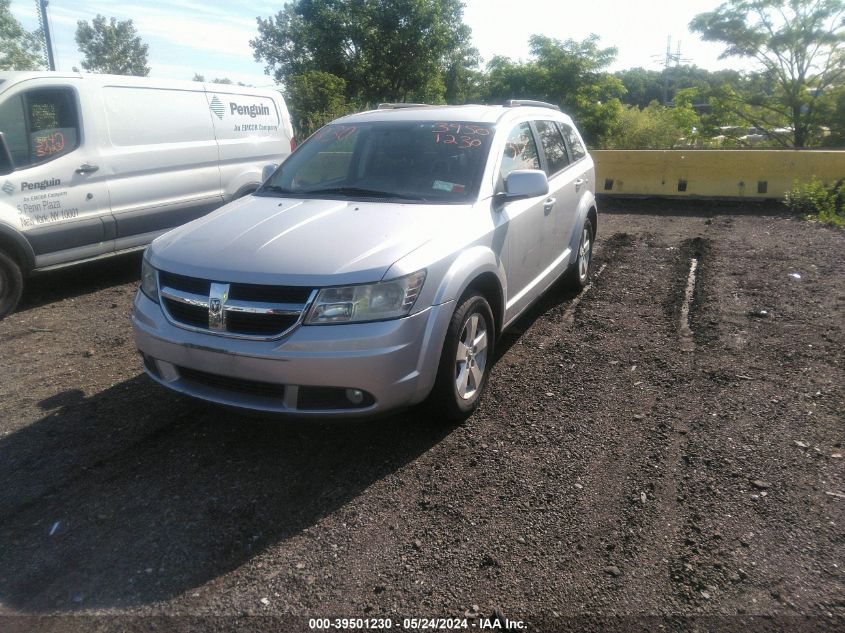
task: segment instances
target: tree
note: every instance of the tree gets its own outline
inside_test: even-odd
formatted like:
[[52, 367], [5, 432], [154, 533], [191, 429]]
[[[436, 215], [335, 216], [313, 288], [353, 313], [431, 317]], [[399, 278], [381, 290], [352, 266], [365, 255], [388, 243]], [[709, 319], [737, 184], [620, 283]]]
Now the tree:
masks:
[[150, 70], [147, 65], [148, 47], [137, 34], [132, 20], [118, 21], [113, 17], [107, 21], [106, 17], [98, 14], [90, 24], [86, 21], [78, 21], [75, 39], [79, 49], [85, 56], [80, 65], [90, 72], [126, 75], [148, 76]]
[[655, 100], [642, 110], [635, 106], [624, 106], [621, 110], [613, 129], [603, 139], [601, 145], [603, 149], [622, 149], [631, 150], [654, 149], [672, 149], [685, 134], [681, 126], [673, 115], [673, 109], [663, 106]]
[[438, 91], [441, 99], [446, 89], [445, 74], [450, 63], [455, 63], [454, 52], [469, 46], [470, 30], [463, 22], [463, 4], [458, 0], [292, 0], [274, 17], [258, 18], [258, 37], [250, 41], [256, 60], [267, 62], [267, 71], [286, 86], [294, 76], [316, 71], [327, 73], [345, 79], [347, 101], [361, 105], [385, 101], [406, 101]]
[[43, 44], [43, 34], [40, 29], [34, 32], [27, 32], [11, 13], [10, 8], [10, 0], [0, 0], [0, 52], [0, 70], [13, 70], [22, 71], [43, 69], [44, 65]]
[[529, 98], [547, 101], [558, 105], [575, 118], [588, 143], [596, 144], [614, 125], [621, 111], [620, 97], [625, 93], [623, 84], [604, 70], [616, 57], [616, 48], [600, 48], [598, 36], [592, 35], [582, 41], [568, 40], [562, 41], [539, 35], [530, 37], [531, 60], [519, 64], [500, 56], [494, 57], [488, 65], [486, 98], [493, 102], [514, 98]]
[[287, 103], [290, 107], [297, 138], [303, 139], [327, 123], [349, 112], [345, 96], [346, 82], [340, 77], [320, 71], [312, 71], [293, 76], [288, 84]]
[[729, 0], [713, 11], [697, 15], [690, 24], [690, 29], [701, 34], [704, 40], [724, 43], [725, 47], [721, 57], [739, 56], [756, 60], [762, 68], [761, 80], [749, 86], [750, 90], [740, 92], [725, 88], [717, 98], [724, 108], [732, 110], [747, 123], [759, 128], [774, 138], [784, 138], [783, 128], [789, 129], [787, 143], [794, 147], [803, 147], [820, 135], [821, 122], [817, 116], [820, 102], [830, 89], [842, 80], [845, 73], [845, 56], [842, 45], [845, 40], [845, 0]]

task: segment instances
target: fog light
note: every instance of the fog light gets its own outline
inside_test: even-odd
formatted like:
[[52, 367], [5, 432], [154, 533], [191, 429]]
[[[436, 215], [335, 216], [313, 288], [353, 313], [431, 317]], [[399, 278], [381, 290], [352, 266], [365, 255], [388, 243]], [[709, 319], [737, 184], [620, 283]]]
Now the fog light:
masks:
[[359, 405], [363, 402], [364, 394], [361, 390], [357, 389], [346, 389], [345, 394], [347, 399], [354, 405]]

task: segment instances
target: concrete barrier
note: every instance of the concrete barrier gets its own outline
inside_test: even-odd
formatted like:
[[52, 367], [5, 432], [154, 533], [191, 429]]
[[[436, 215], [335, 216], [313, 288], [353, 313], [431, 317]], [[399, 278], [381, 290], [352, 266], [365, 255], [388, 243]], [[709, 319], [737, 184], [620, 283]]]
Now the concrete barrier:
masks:
[[793, 186], [794, 181], [805, 182], [814, 177], [825, 182], [833, 182], [845, 178], [845, 151], [777, 150], [591, 150], [596, 166], [596, 192], [608, 195], [749, 198], [753, 199], [780, 198]]

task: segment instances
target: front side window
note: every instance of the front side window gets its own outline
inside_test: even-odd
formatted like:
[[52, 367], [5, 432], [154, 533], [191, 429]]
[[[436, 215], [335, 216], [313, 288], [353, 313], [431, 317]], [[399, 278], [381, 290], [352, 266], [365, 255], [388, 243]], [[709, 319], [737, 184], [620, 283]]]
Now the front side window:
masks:
[[13, 160], [15, 169], [21, 169], [44, 162], [73, 151], [78, 145], [79, 127], [77, 112], [73, 92], [66, 88], [40, 88], [10, 97], [0, 104], [0, 131], [3, 132]]
[[529, 123], [525, 122], [514, 127], [509, 134], [504, 148], [500, 170], [500, 177], [502, 183], [512, 171], [528, 169], [540, 169], [539, 155]]
[[568, 157], [565, 144], [560, 132], [553, 121], [537, 121], [536, 124], [541, 144], [543, 147], [547, 164], [547, 173], [550, 177], [563, 169], [568, 165]]
[[581, 140], [578, 134], [572, 126], [564, 123], [558, 123], [561, 130], [569, 145], [572, 155], [573, 162], [577, 161], [585, 157], [587, 153]]
[[467, 203], [477, 196], [493, 133], [491, 125], [487, 123], [415, 121], [379, 121], [345, 124], [330, 124], [314, 134], [291, 155], [256, 194], [261, 195], [294, 195], [300, 197], [321, 197], [401, 199], [410, 202]]

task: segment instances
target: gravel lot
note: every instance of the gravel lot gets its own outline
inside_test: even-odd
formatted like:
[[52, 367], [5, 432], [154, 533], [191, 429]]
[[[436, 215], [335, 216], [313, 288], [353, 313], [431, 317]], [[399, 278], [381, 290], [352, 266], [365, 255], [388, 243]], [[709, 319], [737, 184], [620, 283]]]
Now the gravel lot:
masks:
[[[845, 233], [759, 208], [620, 202], [600, 217], [593, 286], [578, 298], [557, 289], [502, 339], [489, 390], [479, 412], [461, 427], [444, 428], [419, 409], [376, 421], [308, 423], [241, 415], [172, 395], [142, 375], [128, 319], [141, 265], [137, 256], [72, 269], [35, 279], [20, 311], [0, 323], [0, 599], [0, 629], [25, 630], [265, 629], [307, 630], [306, 621], [248, 616], [387, 617], [452, 616], [477, 624], [495, 610], [533, 630], [843, 630], [845, 626], [845, 481], [842, 456], [845, 425]], [[681, 323], [691, 258], [698, 262], [687, 331]], [[14, 619], [13, 614], [96, 614], [119, 618]]]

